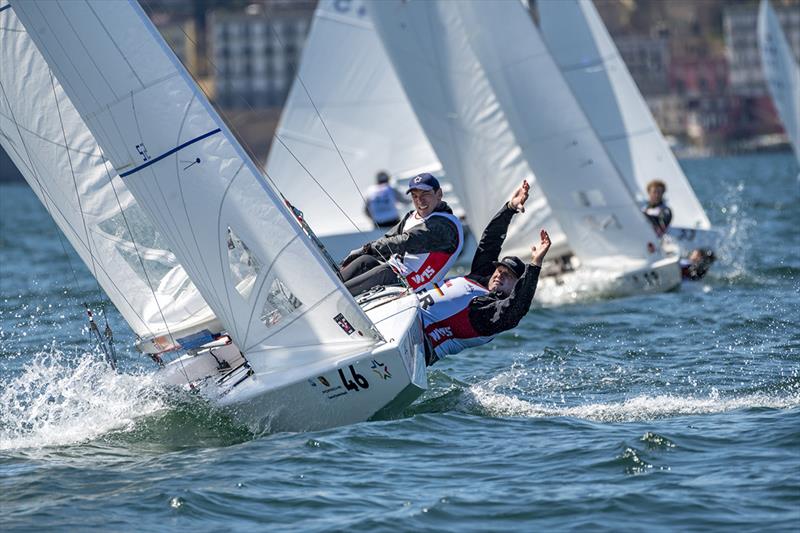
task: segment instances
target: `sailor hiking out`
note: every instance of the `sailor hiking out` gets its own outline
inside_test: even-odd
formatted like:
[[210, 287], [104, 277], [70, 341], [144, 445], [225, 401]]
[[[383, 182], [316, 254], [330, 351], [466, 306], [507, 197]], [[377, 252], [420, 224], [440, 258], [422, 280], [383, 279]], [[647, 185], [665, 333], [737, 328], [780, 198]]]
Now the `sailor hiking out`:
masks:
[[509, 256], [498, 260], [508, 227], [514, 215], [523, 210], [528, 197], [529, 184], [525, 181], [512, 198], [493, 218], [484, 231], [472, 262], [470, 273], [465, 276], [448, 279], [442, 283], [436, 283], [419, 293], [420, 307], [427, 342], [426, 363], [430, 365], [447, 356], [490, 341], [499, 333], [514, 328], [529, 311], [534, 295], [542, 262], [551, 244], [549, 236], [545, 230], [540, 230], [540, 244], [532, 247], [532, 254], [528, 265], [517, 257]]
[[397, 225], [388, 231], [385, 236], [350, 252], [341, 265], [342, 278], [352, 295], [358, 295], [376, 286], [396, 284], [404, 282], [414, 290], [419, 290], [433, 283], [441, 281], [456, 260], [463, 246], [463, 230], [460, 220], [453, 213], [451, 208], [442, 199], [442, 191], [438, 180], [430, 174], [424, 173], [410, 179], [407, 194], [411, 195], [415, 209], [406, 214]]

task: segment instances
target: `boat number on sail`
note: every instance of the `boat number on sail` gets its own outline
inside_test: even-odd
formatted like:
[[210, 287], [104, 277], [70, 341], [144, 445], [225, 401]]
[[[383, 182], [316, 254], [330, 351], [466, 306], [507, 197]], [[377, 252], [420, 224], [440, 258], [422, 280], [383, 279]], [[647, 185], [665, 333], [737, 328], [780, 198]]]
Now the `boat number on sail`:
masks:
[[151, 158], [147, 152], [147, 149], [143, 143], [136, 145], [136, 148], [139, 154], [143, 157], [143, 161], [147, 161], [151, 159]]

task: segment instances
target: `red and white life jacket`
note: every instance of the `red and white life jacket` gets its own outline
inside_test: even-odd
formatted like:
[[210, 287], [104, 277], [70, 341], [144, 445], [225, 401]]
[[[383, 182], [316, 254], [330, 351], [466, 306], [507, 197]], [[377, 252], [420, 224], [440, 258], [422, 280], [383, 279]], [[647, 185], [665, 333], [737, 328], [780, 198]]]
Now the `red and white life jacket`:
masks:
[[469, 304], [475, 297], [488, 294], [488, 289], [464, 276], [446, 280], [443, 284], [436, 284], [418, 294], [425, 333], [437, 359], [456, 353], [468, 348], [484, 344], [492, 340], [494, 336], [483, 336], [474, 330], [469, 320]]
[[415, 213], [407, 218], [403, 226], [404, 232], [435, 216], [445, 217], [456, 225], [458, 236], [458, 243], [455, 251], [451, 253], [440, 251], [416, 254], [406, 253], [404, 255], [394, 254], [387, 261], [401, 276], [405, 277], [410, 287], [416, 291], [434, 283], [440, 282], [456, 260], [463, 247], [463, 230], [460, 220], [452, 214], [444, 212], [435, 212], [422, 219]]

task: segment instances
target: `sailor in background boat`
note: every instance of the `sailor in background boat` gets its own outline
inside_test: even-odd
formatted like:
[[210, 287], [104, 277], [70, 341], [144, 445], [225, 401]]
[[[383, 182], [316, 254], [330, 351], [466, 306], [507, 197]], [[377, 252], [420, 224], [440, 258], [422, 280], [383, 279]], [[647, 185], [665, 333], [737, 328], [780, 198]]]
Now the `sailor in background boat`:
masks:
[[672, 219], [672, 214], [671, 210], [665, 203], [663, 197], [666, 191], [666, 184], [660, 180], [652, 180], [647, 184], [648, 203], [642, 210], [645, 215], [651, 223], [656, 233], [659, 237], [663, 236], [667, 231]]
[[692, 250], [688, 257], [680, 260], [680, 265], [683, 279], [687, 280], [696, 281], [702, 279], [706, 274], [716, 259], [714, 252], [708, 248], [699, 248]]
[[383, 238], [366, 244], [361, 248], [351, 251], [341, 264], [342, 278], [351, 294], [357, 295], [377, 286], [397, 284], [405, 281], [414, 291], [435, 282], [441, 281], [460, 253], [464, 241], [462, 223], [453, 213], [451, 208], [442, 199], [442, 191], [438, 180], [428, 172], [416, 176], [410, 180], [407, 194], [411, 194], [415, 209], [406, 214], [399, 223], [387, 232]]
[[406, 204], [411, 203], [406, 198], [389, 183], [390, 177], [385, 171], [379, 171], [376, 176], [376, 184], [370, 187], [366, 193], [366, 199], [364, 211], [370, 217], [377, 228], [384, 229], [388, 229], [396, 225], [400, 222], [400, 215], [396, 203]]
[[527, 264], [518, 257], [508, 256], [498, 260], [509, 224], [516, 213], [524, 210], [524, 204], [528, 197], [528, 183], [523, 182], [510, 201], [495, 215], [484, 231], [472, 262], [470, 273], [463, 277], [451, 278], [440, 284], [436, 284], [420, 293], [420, 307], [426, 339], [426, 364], [430, 365], [443, 358], [469, 348], [487, 343], [501, 332], [513, 329], [528, 312], [534, 296], [543, 260], [552, 243], [545, 229], [540, 231], [540, 243], [532, 248], [532, 253]]

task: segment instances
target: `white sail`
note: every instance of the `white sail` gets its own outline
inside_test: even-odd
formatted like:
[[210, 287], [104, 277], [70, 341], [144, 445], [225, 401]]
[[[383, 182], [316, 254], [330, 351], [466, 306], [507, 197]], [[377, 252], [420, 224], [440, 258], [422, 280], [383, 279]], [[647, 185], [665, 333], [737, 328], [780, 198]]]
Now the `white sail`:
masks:
[[267, 174], [305, 215], [320, 237], [373, 230], [373, 223], [365, 214], [362, 196], [375, 181], [376, 172], [383, 170], [394, 176], [407, 177], [420, 172], [438, 169], [440, 165], [407, 100], [373, 27], [362, 1], [320, 0], [304, 49], [300, 70], [286, 102], [267, 162]]
[[505, 253], [527, 255], [540, 227], [548, 227], [556, 248], [566, 249], [565, 236], [553, 218], [546, 198], [542, 195], [532, 171], [515, 139], [504, 111], [498, 102], [484, 72], [484, 67], [471, 52], [467, 37], [469, 32], [460, 19], [440, 4], [424, 2], [405, 5], [397, 2], [375, 2], [368, 4], [377, 30], [408, 98], [454, 189], [466, 211], [468, 222], [477, 235], [525, 178], [531, 182], [533, 194], [524, 217], [516, 217], [509, 229], [504, 248]]
[[[649, 260], [648, 243], [654, 240], [654, 235], [575, 100], [543, 44], [526, 10], [518, 1], [424, 2], [395, 1], [371, 4], [375, 23], [415, 110], [448, 173], [448, 159], [439, 148], [440, 143], [452, 151], [457, 171], [477, 176], [470, 185], [468, 215], [487, 209], [472, 203], [484, 203], [504, 186], [509, 187], [501, 197], [507, 197], [530, 166], [573, 250], [584, 263], [596, 261]], [[492, 179], [508, 171], [508, 183]], [[459, 163], [468, 161], [471, 168]]]
[[161, 237], [149, 221], [111, 165], [106, 160], [92, 135], [59, 84], [8, 3], [1, 2], [0, 10], [0, 143], [127, 322], [143, 342], [143, 348], [158, 351], [172, 347], [179, 339], [205, 329], [218, 333], [221, 326]]
[[797, 159], [800, 163], [800, 67], [781, 28], [779, 19], [768, 0], [762, 0], [759, 8], [758, 25], [758, 37], [762, 66], [769, 90]]
[[549, 51], [574, 95], [619, 172], [640, 202], [646, 201], [646, 184], [656, 178], [664, 181], [667, 187], [667, 197], [673, 211], [672, 227], [699, 229], [710, 229], [710, 223], [704, 210], [670, 148], [664, 138], [591, 0], [537, 0], [541, 33]]
[[13, 3], [18, 16], [115, 169], [165, 238], [197, 287], [258, 375], [304, 367], [331, 358], [365, 351], [378, 341], [371, 323], [346, 290], [310, 240], [166, 44], [138, 4], [126, 1], [89, 1], [43, 2], [24, 0]]

